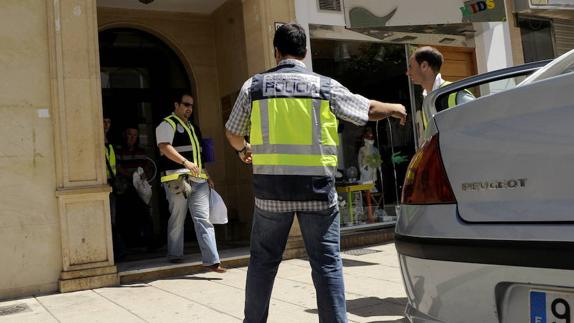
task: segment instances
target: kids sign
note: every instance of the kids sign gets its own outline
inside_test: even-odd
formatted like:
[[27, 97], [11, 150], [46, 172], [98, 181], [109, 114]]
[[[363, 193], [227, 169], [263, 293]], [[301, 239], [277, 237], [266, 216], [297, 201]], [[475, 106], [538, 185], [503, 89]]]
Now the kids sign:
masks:
[[506, 19], [504, 3], [502, 1], [490, 0], [472, 0], [468, 1], [465, 1], [463, 6], [460, 8], [462, 15], [462, 22], [480, 22], [499, 21], [503, 21]]
[[370, 28], [390, 26], [421, 25], [456, 24], [471, 22], [489, 22], [506, 20], [504, 0], [344, 0], [346, 25], [350, 28]]

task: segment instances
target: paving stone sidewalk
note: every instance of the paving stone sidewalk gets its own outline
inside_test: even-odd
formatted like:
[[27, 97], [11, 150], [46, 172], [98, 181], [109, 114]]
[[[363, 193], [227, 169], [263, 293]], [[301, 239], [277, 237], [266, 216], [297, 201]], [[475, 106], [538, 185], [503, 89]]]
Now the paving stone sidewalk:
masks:
[[[244, 289], [247, 267], [230, 269], [226, 274], [204, 273], [123, 286], [28, 298], [0, 303], [0, 323], [47, 322], [181, 322], [241, 322], [243, 315]], [[344, 251], [343, 256], [349, 322], [401, 323], [406, 321], [403, 316], [406, 299], [394, 244], [391, 243], [363, 248]], [[318, 322], [314, 289], [308, 263], [305, 259], [293, 259], [282, 262], [277, 276], [272, 297], [268, 322]]]

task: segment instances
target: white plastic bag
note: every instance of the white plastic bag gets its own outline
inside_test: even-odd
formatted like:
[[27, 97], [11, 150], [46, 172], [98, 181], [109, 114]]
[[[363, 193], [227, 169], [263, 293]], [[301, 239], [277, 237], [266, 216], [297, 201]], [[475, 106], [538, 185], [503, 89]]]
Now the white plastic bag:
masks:
[[209, 221], [213, 224], [224, 224], [228, 223], [227, 208], [222, 198], [215, 190], [211, 189], [210, 192], [210, 208]]
[[136, 171], [132, 175], [132, 182], [139, 196], [145, 204], [149, 205], [151, 200], [152, 192], [152, 188], [150, 184], [145, 180], [144, 172], [142, 168], [138, 167]]

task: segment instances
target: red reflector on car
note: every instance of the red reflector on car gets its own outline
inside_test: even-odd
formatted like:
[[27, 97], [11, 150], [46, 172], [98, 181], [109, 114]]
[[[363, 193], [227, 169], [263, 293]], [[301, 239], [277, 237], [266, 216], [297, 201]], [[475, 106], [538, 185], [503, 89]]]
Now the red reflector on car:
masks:
[[438, 134], [424, 144], [413, 157], [408, 167], [405, 178], [402, 194], [402, 204], [438, 204], [457, 203], [449, 181], [445, 171], [440, 153]]

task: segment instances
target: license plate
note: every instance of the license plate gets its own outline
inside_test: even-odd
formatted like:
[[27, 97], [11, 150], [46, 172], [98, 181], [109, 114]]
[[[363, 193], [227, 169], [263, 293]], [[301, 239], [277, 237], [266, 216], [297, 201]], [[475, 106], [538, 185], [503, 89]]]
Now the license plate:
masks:
[[530, 293], [530, 323], [574, 323], [574, 316], [572, 311], [574, 310], [574, 293], [566, 293], [547, 291], [532, 290]]

